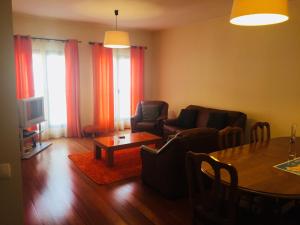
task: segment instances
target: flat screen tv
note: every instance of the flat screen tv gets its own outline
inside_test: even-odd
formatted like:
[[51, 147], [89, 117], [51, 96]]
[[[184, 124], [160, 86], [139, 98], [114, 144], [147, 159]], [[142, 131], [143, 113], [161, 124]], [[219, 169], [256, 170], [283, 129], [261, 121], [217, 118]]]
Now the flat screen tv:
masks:
[[34, 98], [30, 98], [22, 99], [18, 101], [19, 121], [19, 126], [22, 128], [30, 127], [31, 126], [44, 121], [45, 120], [44, 115], [44, 98], [42, 97], [32, 97]]

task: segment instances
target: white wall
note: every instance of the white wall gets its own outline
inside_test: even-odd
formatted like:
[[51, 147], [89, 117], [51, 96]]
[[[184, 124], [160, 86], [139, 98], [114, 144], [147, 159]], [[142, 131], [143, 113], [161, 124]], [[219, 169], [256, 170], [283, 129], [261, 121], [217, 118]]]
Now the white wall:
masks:
[[17, 109], [15, 83], [14, 58], [13, 55], [13, 36], [12, 25], [11, 0], [0, 0], [0, 12], [1, 16], [0, 23], [0, 83], [0, 100], [1, 104], [0, 117], [0, 145], [1, 143], [0, 152], [0, 164], [5, 163], [9, 163], [11, 166], [11, 178], [4, 180], [0, 179], [0, 224], [7, 225], [15, 225], [22, 224], [23, 219], [22, 204], [21, 179], [20, 156], [18, 140]]

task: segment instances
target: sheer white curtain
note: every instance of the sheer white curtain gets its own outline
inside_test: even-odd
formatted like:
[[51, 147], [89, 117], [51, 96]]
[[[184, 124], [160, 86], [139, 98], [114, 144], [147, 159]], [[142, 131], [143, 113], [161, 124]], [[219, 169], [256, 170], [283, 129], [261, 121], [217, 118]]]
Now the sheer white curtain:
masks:
[[126, 128], [130, 128], [130, 49], [113, 49], [114, 83], [114, 100], [115, 122], [115, 130], [123, 130]]
[[33, 40], [32, 44], [33, 52], [33, 68], [34, 78], [35, 96], [44, 96], [45, 114], [46, 122], [42, 125], [45, 130], [43, 134], [43, 139], [65, 137], [66, 135], [66, 97], [65, 74], [64, 42]]

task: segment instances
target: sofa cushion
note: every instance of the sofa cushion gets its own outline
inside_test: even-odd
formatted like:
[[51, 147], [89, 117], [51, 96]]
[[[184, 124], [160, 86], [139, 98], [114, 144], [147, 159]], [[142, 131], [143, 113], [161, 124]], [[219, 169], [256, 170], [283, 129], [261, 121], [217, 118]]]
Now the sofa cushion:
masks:
[[159, 105], [143, 104], [142, 107], [142, 115], [143, 121], [153, 121], [157, 119], [160, 114], [160, 112], [161, 106]]
[[198, 110], [190, 109], [182, 109], [178, 118], [178, 124], [180, 127], [187, 128], [195, 128], [196, 124], [197, 114], [198, 116]]
[[210, 111], [208, 120], [207, 125], [207, 127], [212, 128], [214, 128], [220, 130], [224, 128], [228, 125], [228, 115], [227, 113], [219, 112], [211, 112]]

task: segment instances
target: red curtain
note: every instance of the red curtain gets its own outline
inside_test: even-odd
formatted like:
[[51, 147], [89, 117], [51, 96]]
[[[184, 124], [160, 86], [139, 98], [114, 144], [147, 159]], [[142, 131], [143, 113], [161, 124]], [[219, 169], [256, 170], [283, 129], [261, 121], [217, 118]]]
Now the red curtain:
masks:
[[27, 98], [35, 96], [34, 95], [34, 82], [33, 78], [32, 59], [32, 45], [31, 38], [29, 37], [20, 36], [16, 35], [14, 38], [14, 46], [16, 73], [16, 91], [17, 99]]
[[131, 72], [130, 70], [131, 76], [131, 115], [134, 115], [136, 111], [136, 107], [139, 102], [144, 99], [144, 92], [143, 88], [144, 78], [144, 48], [142, 47], [131, 47], [130, 58], [131, 56]]
[[113, 79], [113, 58], [112, 49], [103, 47], [103, 44], [94, 44], [92, 47], [93, 72], [94, 94], [94, 123], [104, 132], [114, 131], [114, 102]]
[[79, 65], [78, 44], [78, 40], [70, 40], [65, 43], [65, 53], [66, 75], [66, 100], [67, 122], [67, 137], [81, 137], [80, 119], [79, 94], [80, 83], [79, 72]]

